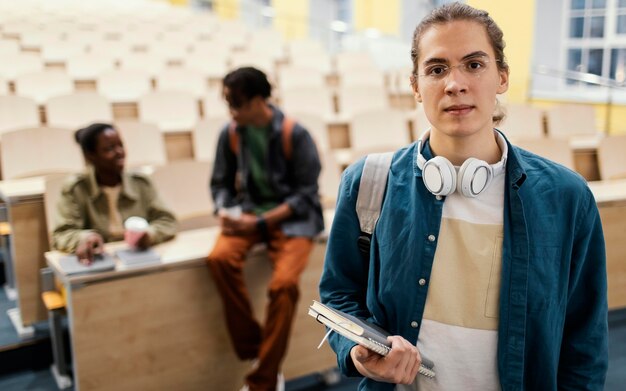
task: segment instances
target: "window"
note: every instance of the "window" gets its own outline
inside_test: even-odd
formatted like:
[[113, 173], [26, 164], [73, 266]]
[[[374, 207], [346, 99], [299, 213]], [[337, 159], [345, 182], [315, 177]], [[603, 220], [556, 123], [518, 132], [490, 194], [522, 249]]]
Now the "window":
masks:
[[[565, 0], [567, 4], [567, 31], [565, 43], [565, 62], [567, 70], [576, 72], [589, 73], [603, 77], [623, 81], [626, 70], [626, 0]], [[569, 79], [566, 84], [570, 85], [583, 83]]]

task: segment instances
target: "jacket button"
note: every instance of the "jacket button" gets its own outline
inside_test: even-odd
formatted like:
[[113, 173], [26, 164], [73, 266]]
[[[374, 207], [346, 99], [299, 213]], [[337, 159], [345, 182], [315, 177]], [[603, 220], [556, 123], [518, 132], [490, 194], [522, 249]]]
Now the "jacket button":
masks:
[[420, 286], [424, 286], [426, 284], [426, 280], [424, 278], [420, 278], [422, 279], [419, 279], [418, 283]]
[[432, 235], [432, 234], [428, 236], [428, 239], [430, 242], [434, 242], [436, 239], [435, 235]]
[[418, 326], [418, 322], [416, 321], [412, 321], [411, 323], [411, 327], [413, 328], [417, 328]]

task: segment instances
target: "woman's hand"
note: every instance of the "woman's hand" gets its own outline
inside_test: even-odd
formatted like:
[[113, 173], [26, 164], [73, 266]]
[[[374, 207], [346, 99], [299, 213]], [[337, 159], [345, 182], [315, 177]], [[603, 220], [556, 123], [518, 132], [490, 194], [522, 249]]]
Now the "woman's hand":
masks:
[[391, 350], [387, 356], [380, 355], [366, 348], [359, 345], [354, 346], [350, 351], [350, 355], [358, 372], [364, 376], [377, 381], [399, 384], [412, 384], [418, 373], [421, 362], [421, 357], [416, 346], [412, 344], [401, 336], [391, 336], [387, 338], [391, 343]]
[[94, 257], [103, 253], [104, 247], [104, 241], [101, 235], [95, 232], [89, 232], [83, 236], [79, 242], [75, 251], [79, 261], [84, 264], [89, 265], [94, 262]]
[[225, 235], [249, 235], [255, 233], [257, 230], [257, 215], [244, 213], [238, 219], [234, 219], [226, 215], [220, 216], [222, 231]]

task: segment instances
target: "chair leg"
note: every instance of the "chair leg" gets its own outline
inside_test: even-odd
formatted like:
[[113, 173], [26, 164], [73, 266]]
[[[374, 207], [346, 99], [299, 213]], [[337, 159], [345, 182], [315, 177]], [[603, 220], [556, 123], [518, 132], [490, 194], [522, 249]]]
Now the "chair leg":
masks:
[[63, 331], [62, 323], [63, 311], [57, 309], [48, 311], [48, 317], [53, 357], [53, 363], [51, 367], [51, 370], [59, 389], [65, 389], [72, 386], [72, 380], [69, 374], [69, 368], [65, 357]]

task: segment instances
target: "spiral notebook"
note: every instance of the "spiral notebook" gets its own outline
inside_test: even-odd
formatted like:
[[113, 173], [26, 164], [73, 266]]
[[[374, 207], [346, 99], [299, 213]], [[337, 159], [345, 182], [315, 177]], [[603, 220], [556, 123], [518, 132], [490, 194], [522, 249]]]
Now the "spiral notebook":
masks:
[[[313, 317], [319, 322], [327, 326], [332, 331], [334, 331], [347, 338], [383, 356], [388, 354], [391, 349], [391, 344], [386, 340], [390, 334], [376, 325], [343, 312], [329, 307], [315, 300], [309, 308], [308, 314]], [[419, 369], [419, 373], [424, 376], [431, 378], [435, 377], [434, 366], [433, 362], [422, 356], [422, 362]]]

